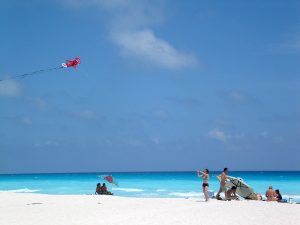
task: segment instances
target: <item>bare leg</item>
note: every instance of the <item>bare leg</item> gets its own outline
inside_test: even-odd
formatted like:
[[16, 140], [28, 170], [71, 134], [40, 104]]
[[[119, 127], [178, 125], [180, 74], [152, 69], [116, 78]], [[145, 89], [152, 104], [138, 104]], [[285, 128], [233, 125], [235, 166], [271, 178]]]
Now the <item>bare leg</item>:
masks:
[[222, 192], [222, 187], [220, 186], [219, 190], [216, 196], [216, 198], [220, 197], [220, 193]]
[[208, 187], [206, 186], [207, 187], [203, 187], [203, 190], [206, 201], [210, 200], [209, 199], [208, 192]]
[[227, 200], [227, 192], [226, 188], [224, 188], [225, 200]]

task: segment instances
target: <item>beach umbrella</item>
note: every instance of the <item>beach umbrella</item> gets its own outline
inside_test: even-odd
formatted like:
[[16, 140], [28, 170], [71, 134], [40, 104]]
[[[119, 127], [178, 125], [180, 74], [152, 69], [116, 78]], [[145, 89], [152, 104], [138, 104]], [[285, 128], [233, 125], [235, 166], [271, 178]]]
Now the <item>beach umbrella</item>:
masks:
[[102, 175], [104, 176], [99, 176], [99, 178], [106, 180], [106, 181], [115, 185], [118, 186], [118, 184], [116, 180], [115, 181], [115, 177], [114, 179], [112, 175]]
[[[235, 177], [227, 176], [226, 184], [226, 188], [232, 188], [234, 185], [236, 188], [236, 194], [244, 198], [250, 197], [249, 196], [254, 193], [253, 189], [245, 182], [240, 178]], [[221, 175], [217, 176], [217, 177], [220, 182], [221, 179]]]

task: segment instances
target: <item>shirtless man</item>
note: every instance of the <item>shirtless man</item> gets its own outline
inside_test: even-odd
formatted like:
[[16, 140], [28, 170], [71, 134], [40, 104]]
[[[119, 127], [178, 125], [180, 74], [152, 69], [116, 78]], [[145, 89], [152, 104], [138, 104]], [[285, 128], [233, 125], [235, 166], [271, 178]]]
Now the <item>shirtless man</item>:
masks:
[[228, 168], [224, 168], [224, 169], [221, 175], [220, 188], [216, 196], [217, 199], [220, 199], [220, 193], [224, 192], [225, 196], [225, 201], [227, 198], [227, 193], [226, 186], [225, 188], [227, 178]]
[[276, 194], [272, 187], [273, 186], [269, 186], [269, 188], [266, 192], [266, 195], [267, 201], [276, 201], [277, 199], [276, 198]]

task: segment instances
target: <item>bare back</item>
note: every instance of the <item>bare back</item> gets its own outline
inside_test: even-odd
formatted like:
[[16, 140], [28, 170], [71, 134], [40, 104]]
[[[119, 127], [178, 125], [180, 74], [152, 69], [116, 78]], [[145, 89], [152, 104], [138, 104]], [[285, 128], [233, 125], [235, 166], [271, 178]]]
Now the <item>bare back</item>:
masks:
[[275, 193], [273, 189], [269, 189], [269, 191], [268, 189], [266, 193], [267, 201], [274, 201], [275, 197], [276, 197]]
[[222, 172], [221, 177], [220, 185], [223, 186], [227, 185], [226, 184], [227, 176], [225, 172]]

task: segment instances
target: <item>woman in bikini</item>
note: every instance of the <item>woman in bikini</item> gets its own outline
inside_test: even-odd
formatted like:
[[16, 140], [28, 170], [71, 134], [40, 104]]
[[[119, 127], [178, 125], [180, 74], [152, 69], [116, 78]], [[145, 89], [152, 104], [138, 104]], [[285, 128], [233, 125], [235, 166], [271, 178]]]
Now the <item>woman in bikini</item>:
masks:
[[204, 196], [205, 196], [205, 201], [208, 201], [209, 200], [208, 191], [209, 183], [208, 185], [209, 175], [209, 170], [207, 169], [206, 168], [203, 172], [199, 170], [197, 171], [197, 175], [198, 177], [203, 179], [203, 184], [202, 184]]

